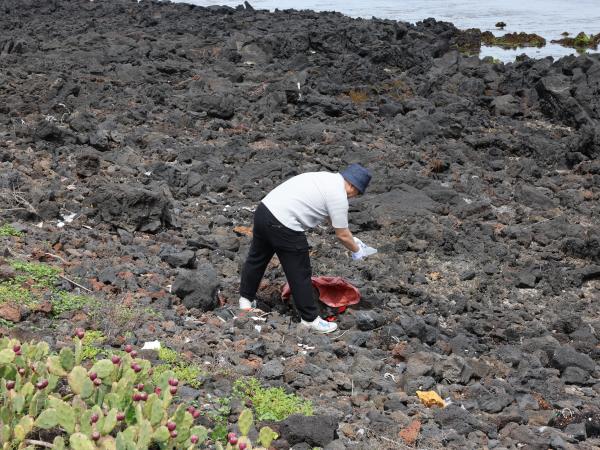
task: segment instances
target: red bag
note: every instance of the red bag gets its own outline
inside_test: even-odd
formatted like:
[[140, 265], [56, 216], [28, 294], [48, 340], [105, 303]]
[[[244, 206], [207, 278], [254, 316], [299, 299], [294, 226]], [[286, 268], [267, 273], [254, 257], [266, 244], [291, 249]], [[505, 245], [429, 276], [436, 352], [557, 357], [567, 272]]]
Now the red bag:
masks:
[[[360, 301], [361, 296], [359, 290], [346, 280], [341, 277], [321, 276], [311, 278], [312, 284], [318, 291], [320, 301], [333, 308], [344, 308], [348, 306], [356, 304]], [[291, 292], [290, 285], [286, 283], [282, 290], [282, 299], [289, 299]]]

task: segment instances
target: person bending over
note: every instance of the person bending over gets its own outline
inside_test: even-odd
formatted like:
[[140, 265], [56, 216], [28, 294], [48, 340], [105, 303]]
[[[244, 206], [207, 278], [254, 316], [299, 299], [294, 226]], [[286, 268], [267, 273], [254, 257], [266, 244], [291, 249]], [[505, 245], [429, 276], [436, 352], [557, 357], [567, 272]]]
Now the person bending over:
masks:
[[370, 171], [358, 164], [352, 164], [340, 173], [322, 172], [309, 172], [292, 177], [275, 188], [261, 200], [255, 212], [253, 226], [253, 236], [249, 252], [241, 273], [239, 308], [243, 310], [251, 310], [256, 304], [255, 299], [258, 288], [270, 260], [275, 253], [280, 261], [291, 290], [295, 305], [301, 316], [301, 324], [321, 333], [329, 333], [337, 330], [337, 324], [323, 320], [319, 315], [317, 302], [313, 297], [313, 289], [311, 280], [312, 272], [309, 253], [309, 247], [305, 231], [316, 226], [327, 218], [335, 230], [336, 236], [343, 246], [351, 252], [353, 259], [361, 259], [377, 251], [367, 246], [359, 239], [353, 236], [348, 227], [348, 199], [364, 193], [371, 179]]

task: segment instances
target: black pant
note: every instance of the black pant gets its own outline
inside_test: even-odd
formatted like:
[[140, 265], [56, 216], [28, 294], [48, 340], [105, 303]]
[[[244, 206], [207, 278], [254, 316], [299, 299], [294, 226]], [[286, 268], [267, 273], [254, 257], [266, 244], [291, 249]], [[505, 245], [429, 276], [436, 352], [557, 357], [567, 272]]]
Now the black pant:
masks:
[[240, 290], [240, 295], [251, 300], [255, 298], [259, 285], [268, 264], [274, 254], [278, 256], [289, 284], [295, 304], [303, 320], [312, 321], [318, 316], [318, 307], [313, 297], [313, 289], [311, 281], [312, 271], [310, 262], [308, 241], [304, 232], [291, 230], [279, 222], [268, 209], [267, 207], [260, 203], [254, 215], [253, 238], [247, 259], [242, 270]]

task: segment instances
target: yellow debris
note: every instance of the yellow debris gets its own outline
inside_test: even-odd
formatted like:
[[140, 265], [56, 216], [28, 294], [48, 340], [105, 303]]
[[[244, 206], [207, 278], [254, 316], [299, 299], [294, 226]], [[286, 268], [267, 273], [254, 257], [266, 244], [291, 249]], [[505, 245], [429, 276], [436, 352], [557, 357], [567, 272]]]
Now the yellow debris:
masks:
[[416, 391], [417, 396], [425, 406], [430, 407], [434, 406], [445, 407], [446, 405], [443, 399], [434, 391]]

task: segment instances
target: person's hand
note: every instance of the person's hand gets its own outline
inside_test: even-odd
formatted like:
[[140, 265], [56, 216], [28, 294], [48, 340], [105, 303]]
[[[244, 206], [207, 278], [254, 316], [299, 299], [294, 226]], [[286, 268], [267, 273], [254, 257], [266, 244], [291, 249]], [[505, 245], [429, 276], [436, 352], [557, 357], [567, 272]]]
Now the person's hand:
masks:
[[371, 255], [378, 253], [376, 249], [372, 247], [370, 247], [365, 244], [359, 239], [355, 237], [354, 236], [354, 241], [358, 246], [359, 247], [357, 252], [353, 252], [352, 255], [352, 259], [355, 260], [359, 260]]

